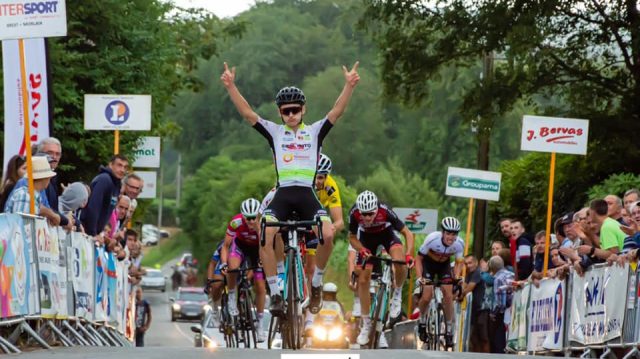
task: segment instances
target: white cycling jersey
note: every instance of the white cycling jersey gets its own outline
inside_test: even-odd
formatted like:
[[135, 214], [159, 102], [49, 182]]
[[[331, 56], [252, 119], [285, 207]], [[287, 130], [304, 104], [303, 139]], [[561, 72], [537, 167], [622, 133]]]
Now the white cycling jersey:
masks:
[[443, 261], [455, 255], [456, 260], [463, 259], [464, 249], [464, 242], [462, 238], [458, 236], [452, 245], [448, 246], [445, 246], [442, 240], [442, 232], [438, 231], [437, 232], [433, 232], [428, 235], [419, 249], [419, 253], [424, 256], [428, 256], [439, 261]]
[[263, 199], [259, 208], [259, 214], [262, 216], [265, 210], [273, 199], [276, 192], [276, 188], [274, 186], [267, 194]]
[[323, 140], [333, 126], [327, 117], [310, 125], [301, 124], [296, 132], [287, 126], [268, 121], [260, 118], [253, 127], [267, 139], [272, 149], [278, 180], [278, 185], [282, 187], [299, 186], [311, 188], [314, 184], [314, 179], [319, 155]]

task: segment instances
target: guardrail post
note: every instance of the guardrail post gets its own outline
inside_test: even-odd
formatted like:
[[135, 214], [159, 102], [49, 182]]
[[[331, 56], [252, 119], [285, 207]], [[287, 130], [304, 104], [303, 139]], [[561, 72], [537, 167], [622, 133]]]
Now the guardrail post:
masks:
[[71, 340], [66, 336], [64, 334], [53, 322], [52, 320], [47, 320], [45, 324], [47, 326], [56, 334], [64, 346], [68, 347], [72, 347], [75, 346]]
[[79, 321], [77, 321], [76, 324], [76, 328], [82, 332], [87, 340], [92, 343], [90, 343], [90, 345], [101, 346], [103, 346], [103, 344], [95, 335], [85, 328], [83, 324]]
[[91, 344], [86, 340], [71, 326], [67, 320], [63, 320], [61, 324], [69, 333], [71, 333], [76, 340], [80, 345], [88, 346]]
[[38, 335], [34, 329], [30, 327], [28, 323], [24, 320], [19, 327], [28, 334], [45, 349], [51, 349], [51, 346], [43, 339]]
[[102, 346], [111, 346], [111, 344], [94, 328], [92, 324], [89, 323], [87, 327], [88, 327], [88, 330], [94, 334], [95, 338], [97, 338], [102, 344]]

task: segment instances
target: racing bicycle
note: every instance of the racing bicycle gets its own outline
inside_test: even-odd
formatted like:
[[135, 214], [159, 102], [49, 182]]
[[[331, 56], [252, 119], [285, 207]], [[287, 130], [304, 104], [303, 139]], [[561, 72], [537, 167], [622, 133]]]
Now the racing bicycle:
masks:
[[[265, 227], [278, 227], [287, 232], [287, 238], [285, 242], [285, 273], [283, 298], [285, 302], [285, 311], [283, 316], [272, 316], [267, 337], [269, 350], [270, 348], [277, 332], [281, 334], [284, 349], [301, 349], [303, 344], [304, 324], [303, 308], [308, 304], [309, 297], [301, 250], [304, 246], [304, 237], [301, 233], [310, 231], [314, 226], [318, 226], [318, 237], [320, 244], [324, 244], [322, 233], [322, 220], [317, 216], [314, 220], [303, 221], [291, 220], [283, 222], [268, 222], [263, 218], [261, 223], [262, 233], [265, 233]], [[264, 237], [261, 242], [264, 246]]]

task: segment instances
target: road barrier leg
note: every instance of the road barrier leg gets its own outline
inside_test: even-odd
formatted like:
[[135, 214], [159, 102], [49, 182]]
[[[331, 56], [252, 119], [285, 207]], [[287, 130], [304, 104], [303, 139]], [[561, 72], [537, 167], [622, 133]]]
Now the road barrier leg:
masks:
[[19, 349], [6, 339], [2, 337], [0, 337], [0, 346], [2, 349], [6, 354], [17, 353], [22, 353]]
[[73, 336], [80, 345], [88, 346], [91, 344], [86, 340], [70, 325], [68, 321], [64, 320], [62, 322], [62, 326]]
[[79, 331], [83, 333], [85, 337], [90, 343], [90, 345], [99, 346], [103, 346], [102, 342], [93, 334], [88, 330], [87, 330], [81, 322], [76, 322], [76, 327]]
[[106, 338], [109, 343], [110, 346], [119, 346], [117, 342], [111, 336], [107, 329], [103, 326], [104, 327], [100, 328], [100, 333], [104, 336], [102, 337]]
[[638, 347], [637, 345], [633, 347], [622, 359], [629, 359], [633, 357], [638, 358], [640, 357], [640, 353], [638, 349]]
[[101, 333], [100, 333], [90, 324], [88, 324], [88, 328], [94, 335], [103, 345], [104, 346], [111, 346], [111, 344], [103, 337]]
[[72, 347], [75, 346], [71, 340], [66, 336], [64, 334], [54, 323], [53, 321], [49, 320], [47, 320], [45, 325], [49, 327], [58, 337], [64, 346], [68, 347]]
[[22, 322], [20, 326], [20, 328], [28, 334], [45, 349], [51, 349], [51, 346], [43, 339], [36, 332], [27, 322]]
[[590, 348], [585, 348], [583, 354], [580, 355], [580, 358], [586, 359], [591, 357], [591, 352], [592, 352]]
[[612, 351], [610, 347], [607, 347], [606, 349], [599, 358], [602, 359], [606, 359], [612, 352]]

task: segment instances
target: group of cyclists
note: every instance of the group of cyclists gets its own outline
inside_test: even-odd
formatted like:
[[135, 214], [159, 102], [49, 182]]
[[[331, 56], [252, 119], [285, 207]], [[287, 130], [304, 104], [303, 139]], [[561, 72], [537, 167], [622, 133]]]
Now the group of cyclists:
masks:
[[[306, 110], [306, 99], [304, 93], [296, 87], [285, 87], [278, 92], [275, 100], [283, 125], [267, 121], [254, 112], [235, 85], [235, 68], [230, 68], [225, 62], [221, 80], [241, 116], [268, 140], [276, 166], [277, 184], [261, 201], [250, 197], [241, 203], [240, 212], [229, 221], [224, 241], [220, 243], [209, 263], [208, 276], [214, 311], [218, 311], [225, 275], [228, 298], [228, 313], [232, 316], [238, 315], [235, 272], [230, 272], [243, 266], [253, 269], [258, 343], [266, 339], [262, 322], [268, 290], [270, 301], [269, 310], [273, 316], [283, 316], [285, 312], [283, 296], [284, 260], [284, 242], [277, 227], [261, 227], [260, 223], [287, 221], [294, 212], [300, 220], [321, 219], [322, 224], [304, 235], [305, 247], [304, 269], [310, 290], [310, 298], [305, 313], [305, 324], [309, 326], [322, 307], [324, 271], [333, 248], [333, 237], [345, 227], [338, 185], [331, 176], [332, 164], [329, 157], [321, 153], [323, 140], [342, 115], [359, 80], [357, 61], [350, 71], [343, 66], [345, 85], [334, 106], [323, 119], [310, 125], [301, 122]], [[389, 311], [391, 321], [401, 315], [402, 301], [402, 290], [408, 269], [415, 267], [417, 278], [416, 286], [421, 293], [418, 306], [420, 310], [419, 330], [424, 330], [426, 309], [433, 295], [433, 283], [441, 284], [448, 331], [445, 337], [448, 345], [452, 342], [453, 300], [452, 286], [462, 273], [464, 243], [458, 235], [460, 224], [456, 218], [448, 217], [441, 221], [442, 230], [429, 235], [419, 249], [417, 261], [414, 261], [414, 236], [389, 206], [380, 202], [372, 191], [364, 191], [357, 196], [356, 202], [349, 211], [348, 232], [350, 248], [356, 254], [347, 256], [357, 281], [352, 287], [356, 294], [362, 325], [356, 340], [359, 345], [368, 345], [371, 329], [369, 284], [375, 267], [369, 259], [382, 251], [393, 259], [394, 288]], [[451, 269], [450, 258], [455, 256], [455, 268]], [[405, 237], [404, 246], [396, 232]], [[319, 233], [323, 240], [318, 242]]]

